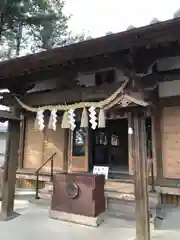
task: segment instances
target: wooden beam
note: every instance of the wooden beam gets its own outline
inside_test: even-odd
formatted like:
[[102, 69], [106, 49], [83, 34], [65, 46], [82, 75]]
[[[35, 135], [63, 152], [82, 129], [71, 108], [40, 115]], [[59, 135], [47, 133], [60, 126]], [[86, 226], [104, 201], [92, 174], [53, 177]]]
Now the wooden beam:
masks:
[[141, 77], [134, 71], [136, 70], [127, 70], [126, 69], [125, 74], [130, 80], [129, 83], [130, 83], [128, 87], [129, 87], [128, 91], [138, 91], [141, 96], [141, 99], [149, 103], [149, 105], [154, 106], [156, 105], [156, 101], [157, 99], [156, 94], [158, 97], [157, 88], [157, 83], [154, 81], [149, 81], [154, 78], [154, 79], [158, 80], [158, 76], [160, 80], [160, 75], [158, 74], [151, 74], [151, 76]]
[[133, 129], [134, 131], [133, 136], [134, 150], [135, 172], [135, 187], [136, 209], [136, 239], [139, 240], [150, 240], [150, 225], [149, 221], [148, 200], [148, 181], [147, 164], [146, 149], [145, 128], [145, 117], [141, 115], [140, 116], [140, 112], [134, 111], [133, 118]]
[[116, 91], [122, 84], [123, 83], [116, 82], [116, 83], [109, 85], [111, 84], [105, 84], [101, 86], [85, 87], [86, 88], [80, 87], [79, 87], [61, 92], [60, 91], [56, 92], [50, 91], [52, 92], [45, 92], [30, 94], [27, 95], [22, 99], [24, 103], [33, 106], [47, 105], [62, 104], [75, 102], [86, 101], [97, 101], [102, 100], [106, 98]]
[[17, 115], [11, 111], [0, 110], [0, 121], [15, 120], [20, 120], [20, 119], [19, 115]]
[[3, 220], [8, 220], [13, 218], [18, 215], [14, 213], [14, 200], [15, 192], [16, 176], [16, 172], [18, 161], [19, 140], [20, 136], [20, 121], [14, 120], [9, 120], [8, 127], [8, 138], [6, 151], [4, 169], [3, 186], [2, 203], [0, 219]]
[[[33, 106], [51, 105], [60, 104], [71, 103], [83, 101], [97, 101], [106, 99], [108, 97], [116, 91], [122, 84], [122, 82], [116, 82], [112, 84], [104, 84], [100, 86], [84, 87], [78, 87], [64, 91], [55, 91], [41, 92], [37, 93], [37, 92], [25, 95], [22, 99], [22, 101], [28, 105]], [[137, 100], [144, 100], [139, 92], [132, 92], [133, 90], [127, 92], [131, 97], [137, 98]], [[126, 92], [126, 88], [125, 86], [124, 91], [125, 92]]]
[[168, 107], [175, 106], [179, 106], [180, 104], [180, 96], [172, 96], [168, 97], [160, 98], [159, 102], [160, 100], [160, 104], [162, 107], [166, 107], [164, 106]]
[[[142, 73], [142, 72], [146, 73], [147, 72], [150, 65], [154, 63], [159, 59], [161, 58], [172, 57], [176, 56], [180, 54], [180, 46], [178, 42], [175, 42], [171, 44], [166, 46], [161, 46], [157, 44], [154, 44], [154, 46], [147, 48], [146, 46], [136, 49], [136, 52], [133, 57], [137, 72]], [[147, 45], [149, 45], [148, 43]], [[168, 40], [167, 41], [168, 43]]]
[[[22, 71], [22, 67], [20, 68], [18, 73], [12, 72], [12, 75], [8, 75], [7, 78], [0, 78], [2, 87], [5, 88], [12, 86], [18, 89], [35, 82], [43, 81], [52, 78], [59, 78], [59, 82], [62, 82], [64, 77], [65, 76], [77, 74], [80, 72], [85, 73], [107, 68], [114, 67], [119, 67], [124, 65], [127, 61], [127, 53], [117, 51], [112, 53], [97, 55], [89, 58], [77, 59], [61, 63], [60, 64], [57, 60], [53, 65], [52, 61], [45, 65], [43, 64], [40, 68], [35, 64], [33, 69], [27, 69], [27, 71]], [[65, 79], [65, 80], [67, 84], [67, 79]], [[39, 63], [42, 61], [38, 62]]]

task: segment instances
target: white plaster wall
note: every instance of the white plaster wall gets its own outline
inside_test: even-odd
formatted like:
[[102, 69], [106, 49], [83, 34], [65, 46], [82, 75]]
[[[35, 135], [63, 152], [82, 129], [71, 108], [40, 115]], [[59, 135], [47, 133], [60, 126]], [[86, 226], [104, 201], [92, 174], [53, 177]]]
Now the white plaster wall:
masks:
[[180, 80], [172, 80], [174, 81], [170, 81], [160, 82], [158, 86], [159, 92], [159, 97], [167, 97], [180, 95]]

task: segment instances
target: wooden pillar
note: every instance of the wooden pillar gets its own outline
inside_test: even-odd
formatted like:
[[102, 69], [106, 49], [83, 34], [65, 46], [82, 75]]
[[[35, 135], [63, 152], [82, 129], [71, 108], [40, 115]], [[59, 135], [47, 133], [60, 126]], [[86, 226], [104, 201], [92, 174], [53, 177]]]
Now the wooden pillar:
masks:
[[69, 137], [70, 133], [69, 135], [69, 129], [64, 129], [64, 146], [63, 153], [64, 151], [63, 158], [64, 156], [63, 168], [63, 172], [67, 173], [68, 171], [68, 149]]
[[162, 151], [162, 139], [161, 126], [162, 108], [160, 105], [156, 107], [153, 112], [153, 127], [155, 144], [155, 155], [157, 171], [157, 181], [161, 181], [163, 178], [163, 168]]
[[18, 167], [19, 169], [23, 168], [24, 160], [24, 152], [25, 142], [26, 126], [26, 118], [25, 116], [21, 116], [20, 123], [20, 133], [19, 148], [19, 158]]
[[16, 181], [16, 172], [18, 161], [19, 140], [20, 138], [20, 121], [16, 120], [9, 120], [8, 123], [8, 136], [6, 150], [5, 162], [4, 167], [3, 188], [2, 202], [1, 213], [1, 217], [0, 215], [1, 220], [7, 220], [11, 219], [17, 215], [13, 212], [14, 206], [15, 187]]
[[133, 131], [134, 159], [135, 181], [135, 187], [136, 209], [136, 239], [139, 240], [150, 240], [150, 225], [149, 221], [148, 202], [148, 179], [147, 166], [146, 145], [146, 141], [145, 120], [145, 116], [144, 116], [139, 112], [135, 111], [133, 115]]
[[130, 111], [128, 114], [128, 157], [129, 169], [129, 173], [130, 175], [134, 175], [133, 154], [133, 147], [134, 149], [133, 140], [133, 135], [129, 133], [129, 128], [130, 128], [134, 127], [132, 125], [132, 115]]

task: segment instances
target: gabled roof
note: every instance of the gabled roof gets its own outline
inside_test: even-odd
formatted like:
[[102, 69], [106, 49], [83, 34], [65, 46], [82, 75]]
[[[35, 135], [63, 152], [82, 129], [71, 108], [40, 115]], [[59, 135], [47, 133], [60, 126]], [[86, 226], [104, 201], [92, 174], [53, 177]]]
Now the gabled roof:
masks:
[[140, 46], [148, 46], [154, 44], [170, 43], [175, 41], [180, 40], [180, 33], [179, 29], [180, 25], [180, 18], [170, 20], [166, 21], [157, 23], [143, 27], [133, 29], [115, 34], [113, 34], [98, 38], [74, 44], [71, 45], [50, 50], [35, 54], [33, 54], [0, 63], [0, 80], [6, 79], [14, 76], [18, 76], [39, 69], [43, 69], [49, 66], [54, 65], [60, 65], [64, 63], [70, 63], [77, 60], [82, 59], [92, 58], [99, 55], [105, 55], [113, 52], [120, 51]]

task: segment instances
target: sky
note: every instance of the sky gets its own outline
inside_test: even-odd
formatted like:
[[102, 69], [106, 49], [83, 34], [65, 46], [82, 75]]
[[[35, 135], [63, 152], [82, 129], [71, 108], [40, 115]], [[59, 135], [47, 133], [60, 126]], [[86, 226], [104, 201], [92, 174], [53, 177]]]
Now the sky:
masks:
[[73, 15], [69, 23], [69, 27], [72, 32], [76, 34], [80, 33], [83, 31], [88, 35], [95, 37], [103, 36], [108, 32], [112, 32], [114, 33], [126, 30], [129, 25], [137, 27], [149, 24], [153, 18], [157, 18], [161, 21], [167, 20], [172, 18], [175, 11], [180, 8], [180, 0], [147, 0], [149, 1], [143, 0], [66, 0], [65, 13]]

